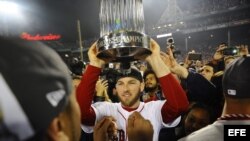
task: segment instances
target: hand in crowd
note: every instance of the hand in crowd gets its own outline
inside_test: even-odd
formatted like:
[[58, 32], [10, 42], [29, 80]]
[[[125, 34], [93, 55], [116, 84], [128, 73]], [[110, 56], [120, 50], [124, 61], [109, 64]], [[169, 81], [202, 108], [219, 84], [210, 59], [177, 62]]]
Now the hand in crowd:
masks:
[[95, 88], [97, 97], [98, 96], [104, 96], [104, 92], [107, 91], [108, 85], [108, 81], [101, 78], [96, 82], [96, 87]]
[[223, 44], [219, 45], [219, 46], [215, 53], [213, 57], [214, 60], [219, 60], [223, 58], [224, 57], [222, 51], [223, 49], [227, 48], [227, 46]]
[[94, 128], [94, 141], [109, 141], [111, 137], [112, 138], [118, 137], [117, 136], [117, 129], [116, 122], [114, 118], [109, 116], [110, 117], [105, 117], [99, 121], [97, 123]]
[[110, 99], [107, 93], [108, 85], [108, 81], [100, 78], [96, 83], [96, 87], [95, 88], [96, 92], [96, 96], [103, 97], [105, 97], [105, 101], [110, 101]]
[[186, 55], [186, 57], [184, 61], [184, 65], [182, 65], [186, 68], [187, 68], [192, 64], [192, 60], [189, 60], [189, 55], [190, 54]]
[[172, 65], [170, 58], [170, 56], [166, 54], [166, 53], [161, 51], [160, 53], [161, 57], [161, 58], [167, 66], [171, 67]]
[[167, 48], [167, 52], [166, 53], [162, 52], [161, 53], [161, 57], [167, 66], [168, 65], [171, 69], [176, 67], [178, 64], [174, 57], [173, 53], [171, 48]]
[[173, 53], [171, 49], [169, 47], [167, 50], [167, 54], [163, 52], [161, 52], [161, 57], [164, 62], [167, 66], [169, 66], [170, 69], [172, 73], [176, 74], [176, 75], [181, 77], [183, 78], [187, 78], [188, 72], [186, 68], [178, 64], [173, 55]]
[[153, 139], [153, 129], [152, 125], [150, 121], [145, 119], [141, 116], [139, 112], [135, 112], [129, 116], [128, 121], [127, 132], [129, 141], [152, 141]]
[[235, 47], [239, 48], [239, 55], [242, 56], [250, 54], [249, 53], [248, 49], [248, 45], [240, 45]]

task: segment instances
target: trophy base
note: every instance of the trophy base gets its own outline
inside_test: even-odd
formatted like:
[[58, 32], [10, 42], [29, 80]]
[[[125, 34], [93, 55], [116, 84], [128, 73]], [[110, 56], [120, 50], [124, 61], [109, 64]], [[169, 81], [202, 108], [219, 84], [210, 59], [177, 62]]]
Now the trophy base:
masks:
[[98, 40], [97, 45], [98, 52], [97, 57], [104, 60], [113, 60], [110, 62], [128, 62], [133, 61], [144, 58], [151, 54], [151, 52], [149, 48], [150, 42], [150, 38], [146, 35], [138, 32], [132, 31], [124, 31], [124, 30], [117, 33], [111, 33], [102, 37]]

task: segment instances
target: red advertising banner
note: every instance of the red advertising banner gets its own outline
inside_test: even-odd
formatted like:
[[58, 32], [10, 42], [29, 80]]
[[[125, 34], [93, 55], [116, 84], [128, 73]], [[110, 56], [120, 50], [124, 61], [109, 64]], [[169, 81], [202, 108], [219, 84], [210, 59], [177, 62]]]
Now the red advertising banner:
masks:
[[28, 33], [24, 32], [19, 36], [23, 39], [26, 40], [34, 40], [43, 41], [58, 40], [62, 37], [61, 36], [60, 34], [54, 34], [50, 33], [45, 35], [35, 34], [37, 35], [32, 35]]

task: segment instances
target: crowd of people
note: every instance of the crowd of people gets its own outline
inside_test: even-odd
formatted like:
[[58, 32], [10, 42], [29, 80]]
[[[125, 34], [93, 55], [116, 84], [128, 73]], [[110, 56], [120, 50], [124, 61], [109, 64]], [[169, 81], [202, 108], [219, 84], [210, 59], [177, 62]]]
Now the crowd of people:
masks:
[[123, 71], [119, 69], [119, 64], [109, 68], [109, 64], [112, 60], [103, 60], [97, 57], [98, 52], [95, 43], [90, 47], [88, 52], [89, 62], [86, 68], [80, 73], [74, 74], [55, 51], [41, 43], [14, 39], [0, 38], [0, 123], [0, 141], [101, 141], [161, 141], [165, 140], [172, 141], [187, 141], [191, 140], [208, 141], [224, 140], [223, 126], [227, 124], [244, 125], [250, 124], [250, 96], [247, 89], [250, 82], [249, 72], [250, 58], [247, 45], [238, 45], [235, 52], [227, 53], [233, 51], [224, 43], [219, 44], [212, 59], [203, 64], [200, 60], [192, 60], [188, 57], [181, 63], [177, 61], [170, 46], [166, 51], [161, 51], [157, 42], [151, 39], [150, 44], [150, 49], [152, 53], [142, 60], [139, 60], [144, 63], [132, 64], [130, 69]]

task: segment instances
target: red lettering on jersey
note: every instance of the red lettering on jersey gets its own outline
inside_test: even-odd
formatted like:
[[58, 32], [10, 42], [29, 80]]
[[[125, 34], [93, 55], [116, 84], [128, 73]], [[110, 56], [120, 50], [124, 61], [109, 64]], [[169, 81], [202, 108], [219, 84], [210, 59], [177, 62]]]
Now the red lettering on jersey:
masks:
[[125, 132], [121, 129], [122, 130], [118, 130], [118, 133], [119, 141], [125, 141]]

